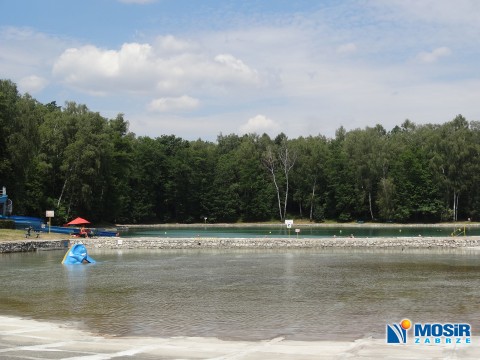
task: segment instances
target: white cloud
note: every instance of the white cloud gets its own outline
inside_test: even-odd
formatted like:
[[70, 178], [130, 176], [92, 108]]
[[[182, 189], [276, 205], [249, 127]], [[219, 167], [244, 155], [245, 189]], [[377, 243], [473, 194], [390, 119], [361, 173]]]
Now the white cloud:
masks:
[[152, 112], [161, 112], [180, 111], [191, 110], [197, 108], [201, 102], [197, 99], [193, 98], [189, 96], [184, 95], [184, 96], [174, 98], [172, 97], [167, 97], [156, 99], [150, 102], [148, 106], [148, 110]]
[[244, 124], [240, 127], [240, 131], [247, 134], [250, 133], [260, 133], [258, 134], [266, 133], [273, 134], [278, 131], [280, 127], [278, 123], [264, 115], [259, 114], [252, 118], [251, 118]]
[[255, 82], [259, 81], [257, 72], [248, 67], [244, 62], [230, 54], [221, 54], [216, 56], [214, 60], [218, 63], [223, 65], [226, 74], [229, 73], [231, 74], [240, 81]]
[[48, 82], [45, 78], [35, 75], [30, 75], [19, 80], [18, 84], [20, 92], [27, 92], [31, 94], [33, 94], [40, 91], [44, 89]]
[[451, 54], [451, 50], [447, 47], [440, 47], [428, 52], [422, 52], [417, 55], [417, 60], [422, 63], [433, 63], [439, 60], [440, 58], [448, 56]]
[[139, 91], [146, 86], [153, 87], [151, 83], [153, 80], [150, 75], [152, 52], [151, 46], [147, 44], [128, 43], [122, 46], [120, 51], [108, 50], [103, 50], [91, 45], [75, 48], [68, 49], [58, 58], [53, 67], [53, 74], [63, 82], [68, 85], [91, 94], [99, 94], [103, 95], [120, 90], [128, 91]]
[[154, 92], [161, 95], [178, 95], [186, 91], [204, 91], [234, 85], [258, 86], [260, 82], [257, 72], [249, 67], [241, 60], [231, 55], [219, 55], [211, 59], [207, 53], [192, 45], [187, 42], [178, 40], [171, 36], [159, 38], [153, 45], [145, 43], [124, 43], [119, 50], [103, 49], [90, 45], [68, 49], [58, 58], [53, 67], [53, 74], [61, 81], [67, 85], [87, 93], [103, 95], [122, 92], [139, 93], [145, 93]]
[[167, 53], [177, 53], [189, 51], [198, 51], [198, 47], [191, 42], [181, 39], [175, 37], [171, 35], [164, 36], [159, 36], [156, 38], [153, 46], [163, 55]]
[[30, 28], [0, 27], [0, 68], [1, 76], [11, 79], [19, 85], [21, 91], [35, 92], [41, 91], [46, 84], [50, 82], [51, 74], [51, 67], [56, 57], [64, 51], [67, 41], [74, 44], [74, 40], [66, 39], [48, 35], [38, 32]]

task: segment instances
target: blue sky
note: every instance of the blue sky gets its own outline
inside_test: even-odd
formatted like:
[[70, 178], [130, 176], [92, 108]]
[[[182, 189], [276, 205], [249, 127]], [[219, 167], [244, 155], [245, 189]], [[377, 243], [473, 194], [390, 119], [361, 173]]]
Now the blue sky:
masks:
[[332, 137], [340, 126], [350, 129], [381, 124], [388, 130], [408, 119], [418, 123], [443, 123], [462, 113], [468, 120], [480, 120], [480, 61], [480, 2], [475, 0], [388, 0], [313, 1], [301, 0], [254, 1], [174, 0], [0, 0], [0, 78], [13, 79], [22, 93], [27, 92], [43, 103], [55, 101], [62, 106], [66, 100], [81, 103], [109, 118], [124, 113], [132, 131], [139, 135], [158, 136], [170, 133], [186, 139], [215, 140], [218, 134], [267, 133], [273, 137], [283, 130], [290, 138], [321, 134]]

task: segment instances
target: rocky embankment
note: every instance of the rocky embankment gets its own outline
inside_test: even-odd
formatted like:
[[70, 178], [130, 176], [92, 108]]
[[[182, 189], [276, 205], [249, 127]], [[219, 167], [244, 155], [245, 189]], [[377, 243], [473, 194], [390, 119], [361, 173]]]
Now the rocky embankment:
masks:
[[4, 241], [0, 242], [0, 253], [26, 252], [32, 251], [51, 250], [56, 250], [68, 248], [70, 241], [68, 240], [26, 240], [24, 241]]
[[293, 236], [289, 238], [204, 238], [200, 237], [192, 238], [167, 238], [149, 237], [127, 238], [103, 238], [74, 240], [83, 242], [88, 248], [121, 249], [175, 249], [228, 248], [268, 249], [285, 248], [362, 248], [366, 247], [387, 248], [447, 248], [480, 247], [480, 237], [400, 237], [378, 238], [297, 238]]
[[233, 249], [270, 249], [313, 248], [317, 249], [326, 248], [391, 248], [412, 249], [480, 247], [480, 236], [470, 237], [393, 237], [371, 238], [297, 238], [293, 236], [289, 238], [204, 238], [200, 237], [192, 238], [169, 238], [147, 237], [125, 238], [111, 237], [87, 239], [12, 241], [0, 242], [0, 253], [6, 253], [65, 249], [74, 243], [81, 242], [89, 248], [104, 249], [200, 249], [204, 248]]

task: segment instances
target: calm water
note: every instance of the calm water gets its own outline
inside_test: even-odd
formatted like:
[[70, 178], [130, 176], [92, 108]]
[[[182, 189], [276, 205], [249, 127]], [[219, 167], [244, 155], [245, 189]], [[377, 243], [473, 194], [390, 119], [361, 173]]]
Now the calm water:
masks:
[[223, 250], [145, 251], [89, 251], [99, 263], [93, 265], [65, 266], [60, 264], [64, 252], [57, 251], [0, 255], [0, 314], [25, 316], [43, 320], [80, 323], [82, 327], [94, 332], [112, 335], [167, 336], [210, 336], [229, 339], [267, 339], [282, 335], [289, 339], [318, 340], [332, 339], [349, 340], [370, 336], [384, 338], [385, 324], [398, 321], [406, 317], [413, 321], [444, 322], [467, 322], [472, 324], [475, 336], [480, 328], [480, 250], [432, 251], [339, 250], [322, 251], [302, 250], [274, 251]]
[[295, 228], [300, 228], [300, 236], [304, 238], [325, 237], [346, 237], [352, 234], [356, 237], [362, 237], [419, 236], [449, 236], [455, 231], [461, 231], [462, 236], [465, 229], [465, 235], [476, 236], [480, 236], [480, 226], [464, 227], [460, 225], [448, 227], [430, 227], [426, 226], [416, 227], [368, 227], [360, 225], [356, 226], [339, 228], [331, 227], [314, 227], [306, 225], [294, 226], [290, 231], [283, 225], [264, 227], [260, 226], [256, 227], [215, 227], [206, 225], [197, 227], [139, 228], [132, 228], [125, 232], [122, 232], [122, 237], [136, 237], [140, 236], [155, 237], [221, 237], [225, 238], [240, 237], [285, 237], [296, 237]]

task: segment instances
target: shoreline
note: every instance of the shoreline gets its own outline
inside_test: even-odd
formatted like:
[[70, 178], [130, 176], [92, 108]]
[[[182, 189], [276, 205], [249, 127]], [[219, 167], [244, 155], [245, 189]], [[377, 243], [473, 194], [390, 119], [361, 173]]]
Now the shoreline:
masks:
[[224, 238], [198, 237], [190, 238], [150, 237], [136, 237], [126, 238], [118, 237], [78, 238], [54, 241], [37, 239], [33, 240], [4, 241], [0, 242], [0, 253], [8, 253], [50, 250], [65, 250], [76, 243], [82, 243], [90, 249], [227, 249], [317, 249], [402, 249], [463, 249], [480, 250], [480, 236], [458, 237], [393, 237], [357, 238], [342, 237], [326, 238], [304, 238], [300, 237], [278, 238], [265, 236], [267, 237], [243, 238]]
[[[480, 227], [480, 222], [468, 222], [470, 221], [451, 223], [433, 223], [435, 224], [421, 223], [404, 224], [398, 223], [382, 223], [360, 222], [338, 223], [313, 223], [306, 221], [294, 221], [294, 226], [318, 228], [353, 228], [357, 227], [370, 228], [396, 228], [400, 227], [411, 228], [429, 227], [436, 228], [447, 228], [470, 227]], [[233, 228], [256, 227], [270, 227], [275, 228], [287, 226], [282, 222], [275, 223], [268, 222], [266, 223], [206, 223], [194, 223], [190, 224], [180, 223], [168, 223], [146, 224], [116, 224], [117, 227], [132, 228], [195, 228], [202, 227], [225, 228], [229, 227]]]
[[94, 334], [80, 329], [71, 324], [60, 324], [53, 322], [45, 322], [17, 317], [0, 315], [0, 341], [3, 345], [0, 349], [0, 357], [13, 358], [33, 358], [80, 359], [84, 358], [101, 359], [111, 359], [130, 356], [138, 358], [193, 359], [209, 359], [222, 360], [247, 358], [251, 360], [270, 359], [332, 359], [345, 358], [368, 359], [376, 358], [429, 359], [462, 358], [475, 359], [480, 358], [480, 336], [471, 336], [471, 344], [453, 344], [419, 345], [413, 344], [413, 338], [409, 338], [408, 344], [397, 345], [387, 344], [385, 339], [364, 338], [351, 341], [303, 341], [287, 340], [281, 337], [259, 341], [228, 341], [207, 337], [173, 337], [165, 338], [143, 337], [108, 337]]
[[459, 248], [469, 248], [480, 249], [480, 236], [470, 237], [402, 237], [354, 238], [343, 237], [329, 238], [304, 238], [292, 236], [288, 238], [263, 237], [251, 238], [208, 238], [204, 237], [186, 238], [139, 237], [125, 238], [79, 239], [73, 241], [83, 243], [87, 248], [96, 249], [219, 249], [317, 249], [321, 250], [335, 248], [346, 249], [373, 248], [384, 249], [421, 249], [442, 248], [446, 249]]

